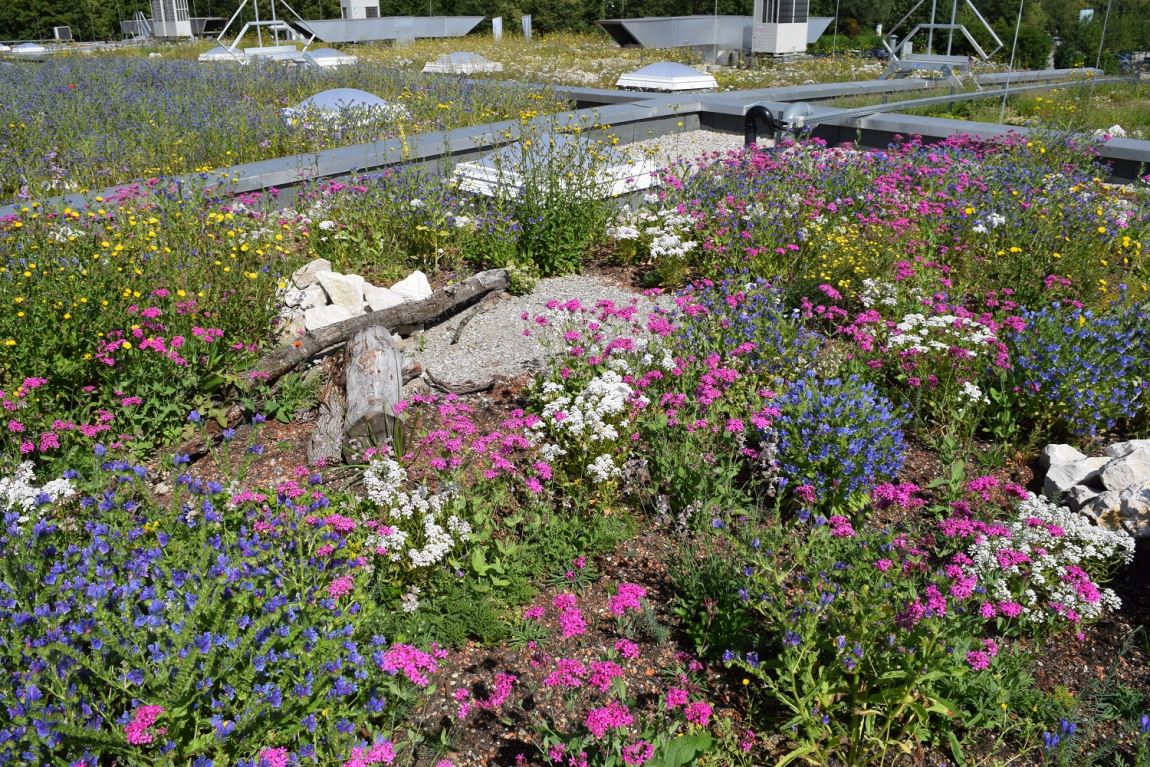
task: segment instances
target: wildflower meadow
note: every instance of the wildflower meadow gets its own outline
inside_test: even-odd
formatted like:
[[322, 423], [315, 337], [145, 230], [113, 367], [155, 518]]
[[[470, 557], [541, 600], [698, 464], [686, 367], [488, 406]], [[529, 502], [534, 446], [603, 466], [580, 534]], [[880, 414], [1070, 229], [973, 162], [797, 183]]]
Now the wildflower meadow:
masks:
[[[470, 196], [447, 174], [406, 167], [303, 187], [287, 204], [270, 194], [222, 198], [166, 186], [166, 173], [311, 147], [271, 112], [319, 75], [244, 73], [268, 98], [243, 91], [231, 71], [205, 67], [153, 105], [100, 84], [157, 76], [154, 62], [98, 60], [0, 72], [0, 192], [21, 206], [0, 225], [0, 765], [224, 767], [548, 765], [570, 767], [721, 765], [1150, 765], [1150, 607], [1145, 554], [1132, 526], [1104, 525], [1044, 494], [1040, 453], [1052, 442], [1092, 451], [1150, 436], [1150, 189], [1109, 184], [1088, 139], [1049, 132], [995, 139], [901, 140], [878, 152], [797, 140], [672, 162], [654, 187], [622, 204], [578, 193], [600, 162], [595, 152], [531, 176], [519, 195]], [[512, 333], [547, 351], [540, 369], [477, 394], [408, 386], [394, 437], [341, 464], [308, 465], [305, 450], [332, 365], [305, 365], [274, 378], [260, 362], [281, 343], [281, 300], [295, 270], [320, 257], [338, 271], [393, 281], [419, 268], [440, 288], [486, 268], [508, 269], [515, 294], [557, 274], [595, 274], [627, 286], [631, 300], [562, 299], [524, 312]], [[379, 70], [420, 127], [559, 107], [549, 95], [453, 80], [425, 87]], [[154, 179], [127, 195], [66, 208], [44, 203], [43, 195], [111, 177]], [[133, 144], [176, 142], [145, 116], [157, 108], [184, 115], [203, 138], [172, 156], [138, 155]], [[56, 108], [18, 104], [48, 83]], [[231, 94], [211, 108], [192, 105], [200, 88]], [[339, 81], [364, 84], [368, 69], [347, 69]]]

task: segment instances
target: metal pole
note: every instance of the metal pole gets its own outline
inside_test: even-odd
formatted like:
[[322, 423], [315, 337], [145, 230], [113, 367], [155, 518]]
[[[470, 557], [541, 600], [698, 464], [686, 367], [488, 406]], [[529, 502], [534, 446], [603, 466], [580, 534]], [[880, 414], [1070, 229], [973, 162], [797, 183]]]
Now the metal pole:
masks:
[[957, 5], [959, 0], [952, 0], [952, 12], [950, 20], [951, 27], [948, 31], [947, 56], [951, 56], [954, 31], [954, 27], [956, 23]]
[[832, 42], [832, 58], [837, 54], [837, 34], [840, 6], [840, 0], [836, 0], [834, 27]]
[[260, 26], [259, 7], [259, 0], [253, 0], [253, 5], [257, 34], [258, 45], [263, 48], [262, 31], [262, 27]]
[[934, 25], [936, 22], [936, 12], [937, 0], [932, 0], [931, 5], [930, 25], [928, 28], [928, 33], [927, 54], [933, 54], [933, 39]]
[[1010, 59], [1008, 69], [1007, 78], [1004, 85], [1000, 109], [999, 124], [1004, 121], [1005, 110], [1015, 58], [1017, 43], [1023, 10], [1025, 0], [1020, 0]]
[[276, 0], [270, 0], [271, 14], [271, 19], [273, 23], [272, 29], [275, 42], [275, 45], [279, 46], [278, 27], [276, 12]]
[[[1106, 31], [1107, 31], [1108, 20], [1110, 13], [1112, 0], [1108, 0], [1106, 12], [1101, 33], [1098, 51], [1096, 58], [1096, 69], [1100, 69], [1101, 60]], [[1092, 82], [1090, 87], [1088, 99], [1092, 99], [1094, 90], [1094, 83]]]

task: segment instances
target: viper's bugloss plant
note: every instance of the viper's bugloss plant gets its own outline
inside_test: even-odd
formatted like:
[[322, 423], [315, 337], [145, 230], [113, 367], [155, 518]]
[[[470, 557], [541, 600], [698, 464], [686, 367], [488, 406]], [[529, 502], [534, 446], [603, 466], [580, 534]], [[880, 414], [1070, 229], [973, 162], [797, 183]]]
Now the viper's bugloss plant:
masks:
[[757, 373], [780, 376], [792, 373], [797, 375], [813, 365], [823, 342], [823, 336], [800, 322], [799, 313], [786, 307], [782, 292], [763, 279], [743, 273], [720, 281], [700, 280], [686, 287], [677, 301], [680, 315], [680, 331], [677, 336], [679, 346], [684, 354], [694, 353], [704, 356], [710, 353], [744, 349], [743, 361]]
[[1041, 309], [1023, 313], [1027, 328], [1010, 334], [1009, 343], [1013, 348], [1016, 384], [1019, 388], [1020, 404], [1040, 427], [1081, 436], [1093, 436], [1113, 429], [1123, 422], [1136, 422], [1146, 417], [1150, 391], [1150, 310], [1144, 304], [1124, 303], [1109, 312], [1097, 312], [1072, 302], [1056, 302]]
[[810, 488], [799, 493], [800, 500], [829, 508], [896, 474], [901, 467], [906, 449], [902, 428], [907, 418], [895, 410], [887, 399], [878, 394], [873, 384], [863, 382], [856, 377], [823, 379], [811, 371], [790, 385], [774, 404], [780, 412], [773, 425], [773, 436], [777, 443], [777, 459], [781, 473], [780, 484], [794, 488]]
[[367, 628], [379, 603], [361, 598], [373, 574], [361, 552], [368, 529], [333, 511], [318, 477], [302, 470], [273, 489], [230, 489], [183, 474], [177, 477], [173, 503], [163, 507], [151, 500], [146, 468], [117, 458], [86, 479], [76, 479], [79, 499], [49, 498], [30, 514], [0, 497], [0, 649], [0, 706], [7, 714], [0, 726], [0, 764], [105, 763], [127, 765], [188, 765], [256, 758], [260, 749], [280, 749], [327, 764], [343, 764], [367, 733], [387, 732], [436, 669], [436, 656], [372, 635]]

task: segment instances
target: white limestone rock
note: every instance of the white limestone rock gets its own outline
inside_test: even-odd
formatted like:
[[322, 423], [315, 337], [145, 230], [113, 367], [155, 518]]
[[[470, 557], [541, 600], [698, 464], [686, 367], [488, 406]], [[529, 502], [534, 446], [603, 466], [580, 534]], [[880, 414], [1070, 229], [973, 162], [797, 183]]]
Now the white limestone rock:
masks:
[[347, 308], [339, 305], [331, 304], [306, 310], [303, 317], [305, 329], [310, 332], [351, 318], [355, 315]]
[[1069, 445], [1055, 443], [1045, 446], [1040, 454], [1040, 465], [1044, 470], [1048, 470], [1051, 466], [1065, 464], [1074, 463], [1086, 459], [1086, 455]]
[[304, 295], [299, 305], [302, 310], [305, 310], [322, 306], [327, 305], [327, 296], [322, 287], [318, 284], [314, 284], [309, 286], [302, 291]]
[[1144, 480], [1150, 479], [1150, 448], [1138, 448], [1120, 457], [1110, 460], [1100, 471], [1101, 480], [1106, 490], [1121, 491]]
[[1099, 476], [1099, 470], [1110, 461], [1105, 457], [1089, 457], [1071, 463], [1055, 464], [1050, 467], [1043, 484], [1043, 493], [1048, 499], [1057, 502], [1076, 485], [1086, 483]]
[[1150, 449], [1150, 439], [1137, 439], [1116, 443], [1106, 448], [1106, 455], [1113, 458], [1119, 458], [1129, 454], [1139, 449]]
[[1074, 485], [1064, 496], [1064, 502], [1071, 510], [1076, 512], [1082, 510], [1088, 503], [1099, 495], [1099, 492], [1084, 485]]
[[284, 316], [284, 321], [279, 325], [278, 337], [281, 342], [288, 343], [295, 340], [306, 330], [303, 313], [300, 311], [295, 311]]
[[422, 271], [416, 270], [411, 275], [391, 286], [390, 290], [400, 295], [406, 301], [418, 301], [432, 296], [432, 290], [426, 275]]
[[1136, 538], [1150, 538], [1150, 478], [1128, 487], [1120, 493], [1120, 513], [1123, 525], [1128, 532]]
[[316, 274], [319, 272], [329, 272], [333, 269], [330, 261], [326, 259], [316, 259], [298, 269], [292, 274], [291, 281], [296, 287], [302, 289], [308, 287], [316, 282]]
[[1120, 493], [1115, 491], [1106, 491], [1099, 494], [1082, 507], [1081, 511], [1102, 527], [1114, 530], [1122, 529], [1121, 518], [1121, 500]]
[[316, 273], [316, 278], [332, 305], [347, 309], [353, 316], [363, 314], [365, 281], [363, 277], [351, 274], [347, 275], [329, 271], [321, 271]]
[[366, 306], [369, 311], [379, 311], [399, 305], [405, 302], [404, 297], [398, 293], [390, 289], [377, 286], [367, 283], [364, 287], [364, 294]]

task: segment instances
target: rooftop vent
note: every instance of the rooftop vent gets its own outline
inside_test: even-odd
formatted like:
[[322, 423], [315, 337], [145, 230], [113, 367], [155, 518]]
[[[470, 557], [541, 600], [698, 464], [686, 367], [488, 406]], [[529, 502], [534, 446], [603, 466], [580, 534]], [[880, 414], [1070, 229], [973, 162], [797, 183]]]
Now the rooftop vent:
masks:
[[316, 116], [328, 120], [339, 120], [350, 114], [359, 116], [359, 121], [364, 123], [381, 118], [401, 118], [407, 116], [407, 111], [402, 105], [387, 101], [371, 93], [351, 88], [337, 88], [323, 91], [300, 102], [296, 107], [284, 109], [281, 113], [285, 119], [290, 120], [300, 115]]
[[712, 75], [704, 73], [682, 64], [671, 62], [659, 62], [641, 68], [633, 72], [620, 76], [616, 83], [616, 87], [668, 92], [709, 89], [717, 88], [716, 80]]
[[503, 72], [503, 64], [491, 61], [479, 54], [470, 52], [455, 52], [448, 54], [442, 55], [435, 60], [426, 64], [422, 71], [426, 73], [467, 74], [494, 72]]
[[302, 56], [302, 62], [306, 65], [323, 68], [330, 68], [353, 64], [359, 61], [358, 57], [332, 48], [321, 48], [316, 50], [305, 52]]
[[656, 180], [655, 162], [649, 158], [636, 160], [617, 148], [600, 145], [591, 146], [589, 139], [565, 134], [547, 134], [532, 142], [515, 142], [478, 160], [457, 165], [454, 171], [462, 190], [488, 196], [505, 195], [515, 198], [520, 196], [527, 178], [534, 178], [554, 172], [560, 180], [566, 176], [550, 169], [565, 168], [593, 151], [599, 154], [597, 177], [587, 180], [587, 188], [572, 188], [571, 192], [599, 198], [613, 197], [650, 187]]
[[203, 62], [230, 62], [247, 63], [247, 57], [242, 51], [220, 45], [198, 56], [198, 61]]

